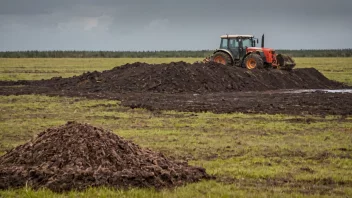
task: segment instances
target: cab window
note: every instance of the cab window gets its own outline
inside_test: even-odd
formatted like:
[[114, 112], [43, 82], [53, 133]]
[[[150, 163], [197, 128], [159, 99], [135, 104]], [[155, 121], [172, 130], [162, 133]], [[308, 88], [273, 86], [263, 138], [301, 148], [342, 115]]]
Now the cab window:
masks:
[[252, 45], [252, 39], [243, 39], [242, 43], [244, 48], [248, 47], [252, 47], [253, 43]]
[[230, 41], [230, 45], [229, 43], [230, 48], [238, 48], [239, 46], [239, 44], [237, 40], [235, 39], [231, 39]]
[[221, 41], [220, 48], [224, 48], [227, 49], [228, 47], [228, 39], [221, 39]]

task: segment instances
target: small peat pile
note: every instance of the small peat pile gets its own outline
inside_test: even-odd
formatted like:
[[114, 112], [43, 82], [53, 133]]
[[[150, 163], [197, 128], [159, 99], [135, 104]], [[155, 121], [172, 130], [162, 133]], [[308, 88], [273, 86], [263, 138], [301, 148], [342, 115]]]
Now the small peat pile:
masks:
[[295, 69], [291, 71], [287, 71], [271, 69], [261, 69], [249, 70], [242, 68], [222, 65], [214, 62], [189, 64], [184, 62], [174, 62], [167, 64], [158, 64], [152, 65], [144, 63], [138, 63], [128, 64], [105, 71], [88, 73], [69, 78], [54, 78], [49, 80], [37, 81], [34, 84], [41, 86], [48, 86], [57, 90], [71, 90], [81, 92], [116, 92], [120, 93], [131, 92], [147, 92], [170, 93], [203, 93], [222, 92], [245, 91], [261, 91], [283, 89], [331, 89], [344, 88], [343, 84], [328, 79], [315, 69], [313, 68]]
[[18, 188], [28, 185], [36, 189], [44, 187], [57, 192], [72, 190], [82, 190], [88, 187], [104, 186], [117, 188], [140, 187], [152, 187], [156, 188], [171, 187], [210, 178], [202, 167], [191, 167], [185, 162], [170, 161], [160, 153], [157, 153], [150, 150], [141, 148], [137, 145], [101, 128], [97, 128], [87, 124], [81, 124], [74, 122], [68, 122], [66, 125], [55, 128], [50, 128], [39, 134], [37, 138], [23, 145], [17, 147], [0, 157], [0, 189]]

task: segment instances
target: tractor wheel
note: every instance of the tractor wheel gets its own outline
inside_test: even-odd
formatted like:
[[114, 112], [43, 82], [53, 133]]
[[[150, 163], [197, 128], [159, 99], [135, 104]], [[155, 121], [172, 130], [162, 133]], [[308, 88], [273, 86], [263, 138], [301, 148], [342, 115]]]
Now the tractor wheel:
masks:
[[217, 52], [213, 55], [212, 60], [214, 62], [215, 62], [225, 65], [232, 65], [232, 61], [231, 57], [227, 54], [223, 52]]
[[261, 56], [255, 53], [252, 53], [246, 57], [244, 61], [244, 64], [247, 69], [253, 69], [257, 68], [260, 69], [264, 68], [264, 64], [263, 60]]

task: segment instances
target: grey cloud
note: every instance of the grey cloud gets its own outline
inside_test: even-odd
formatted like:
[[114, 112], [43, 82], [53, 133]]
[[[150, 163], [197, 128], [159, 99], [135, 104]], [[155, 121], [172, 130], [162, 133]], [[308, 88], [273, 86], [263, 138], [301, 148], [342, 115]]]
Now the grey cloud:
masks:
[[[352, 16], [350, 10], [352, 7], [352, 1], [348, 0], [323, 1], [319, 0], [260, 0], [244, 1], [222, 0], [180, 0], [176, 1], [172, 0], [153, 0], [149, 1], [143, 0], [128, 0], [130, 1], [102, 0], [98, 1], [94, 0], [62, 0], [58, 1], [50, 0], [1, 0], [0, 14], [15, 14], [19, 15], [24, 14], [40, 14], [51, 13], [56, 11], [63, 12], [84, 6], [87, 8], [95, 6], [109, 10], [114, 9], [120, 12], [119, 8], [123, 8], [124, 13], [128, 16], [136, 15], [150, 15], [165, 14], [181, 16], [194, 16], [198, 15], [203, 16], [230, 15], [240, 13], [246, 13], [247, 16], [258, 13], [267, 15], [286, 14], [299, 16], [300, 14], [320, 16], [331, 15], [347, 15]], [[91, 10], [80, 10], [70, 13], [80, 15], [84, 13], [89, 15]]]
[[[267, 34], [267, 44], [276, 48], [345, 48], [352, 47], [352, 41], [346, 39], [352, 34], [352, 0], [323, 1], [319, 0], [259, 0], [245, 1], [223, 0], [131, 0], [127, 1], [109, 0], [62, 0], [58, 1], [44, 0], [0, 0], [0, 50], [46, 49], [129, 50], [190, 49], [209, 49], [217, 47], [219, 40], [218, 36], [225, 33], [252, 34], [259, 36], [263, 33]], [[331, 40], [331, 35], [336, 35], [335, 39]]]
[[79, 3], [78, 2], [66, 0], [55, 1], [45, 0], [1, 0], [0, 5], [0, 15], [30, 15], [45, 14], [49, 14], [53, 12], [54, 10], [59, 9], [57, 10], [62, 10], [69, 7], [73, 4]]

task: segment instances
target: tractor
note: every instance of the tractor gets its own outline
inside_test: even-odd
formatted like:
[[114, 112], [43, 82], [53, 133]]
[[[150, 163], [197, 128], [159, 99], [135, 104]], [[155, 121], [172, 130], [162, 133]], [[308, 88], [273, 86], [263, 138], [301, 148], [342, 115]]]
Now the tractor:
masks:
[[285, 70], [292, 70], [296, 64], [290, 56], [282, 54], [276, 54], [274, 49], [264, 47], [264, 33], [261, 41], [261, 47], [256, 47], [260, 40], [251, 35], [222, 35], [219, 49], [215, 50], [212, 56], [205, 60], [216, 62], [225, 65], [244, 67], [244, 68], [251, 69], [273, 68]]

